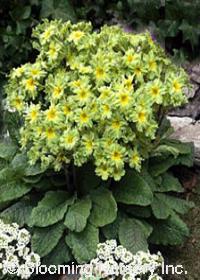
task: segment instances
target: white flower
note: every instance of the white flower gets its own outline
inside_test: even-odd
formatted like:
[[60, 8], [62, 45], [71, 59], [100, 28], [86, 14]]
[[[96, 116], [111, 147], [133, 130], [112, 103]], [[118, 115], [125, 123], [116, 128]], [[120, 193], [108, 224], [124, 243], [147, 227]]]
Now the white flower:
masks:
[[157, 274], [152, 274], [154, 275], [150, 275], [148, 279], [149, 280], [162, 280], [164, 279]]
[[24, 245], [24, 246], [28, 244], [30, 241], [30, 234], [26, 229], [23, 229], [19, 230], [17, 238], [18, 243], [19, 247], [20, 245]]
[[156, 269], [162, 265], [163, 259], [160, 253], [156, 254], [150, 254], [150, 251], [146, 252], [140, 251], [134, 255], [122, 246], [117, 246], [117, 242], [114, 240], [108, 240], [104, 243], [98, 244], [97, 249], [97, 258], [91, 260], [90, 264], [90, 272], [92, 272], [92, 277], [83, 271], [81, 273], [81, 280], [85, 279], [85, 280], [100, 278], [102, 279], [105, 278], [112, 280], [119, 278], [119, 277], [123, 280], [139, 280], [144, 279], [143, 276], [147, 277], [150, 273], [152, 278], [147, 278], [150, 280], [163, 280], [159, 275], [155, 274]]
[[40, 256], [37, 254], [33, 252], [32, 252], [28, 255], [27, 255], [25, 259], [26, 259], [26, 265], [29, 267], [34, 268], [39, 266], [40, 264]]
[[0, 270], [3, 275], [15, 274], [22, 279], [29, 279], [35, 267], [40, 265], [40, 259], [39, 255], [33, 252], [29, 253], [31, 249], [28, 247], [30, 240], [30, 233], [25, 229], [20, 229], [16, 223], [10, 224], [5, 224], [0, 218], [0, 257], [1, 261], [0, 266]]

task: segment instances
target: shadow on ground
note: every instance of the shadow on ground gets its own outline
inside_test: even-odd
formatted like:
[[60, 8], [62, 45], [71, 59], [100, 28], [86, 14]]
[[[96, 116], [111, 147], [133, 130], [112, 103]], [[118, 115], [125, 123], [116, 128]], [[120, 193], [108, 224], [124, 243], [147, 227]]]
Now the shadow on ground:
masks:
[[196, 187], [193, 191], [189, 196], [190, 200], [194, 201], [195, 207], [186, 215], [185, 220], [188, 225], [190, 229], [190, 235], [188, 239], [183, 246], [179, 247], [167, 248], [167, 250], [163, 253], [167, 263], [175, 265], [182, 265], [187, 274], [183, 273], [179, 275], [165, 275], [164, 279], [169, 280], [200, 280], [200, 174], [198, 177], [198, 182]]

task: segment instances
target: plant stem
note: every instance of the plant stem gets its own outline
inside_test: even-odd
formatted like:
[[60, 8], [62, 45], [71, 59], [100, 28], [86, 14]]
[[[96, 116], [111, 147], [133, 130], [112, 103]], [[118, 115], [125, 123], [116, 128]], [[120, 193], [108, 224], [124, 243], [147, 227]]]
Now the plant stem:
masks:
[[73, 185], [71, 184], [70, 179], [69, 166], [68, 165], [64, 165], [64, 171], [66, 180], [67, 190], [70, 192], [68, 193], [73, 193]]
[[72, 165], [72, 169], [73, 179], [73, 184], [74, 188], [78, 193], [78, 187], [76, 173], [76, 169], [73, 163]]

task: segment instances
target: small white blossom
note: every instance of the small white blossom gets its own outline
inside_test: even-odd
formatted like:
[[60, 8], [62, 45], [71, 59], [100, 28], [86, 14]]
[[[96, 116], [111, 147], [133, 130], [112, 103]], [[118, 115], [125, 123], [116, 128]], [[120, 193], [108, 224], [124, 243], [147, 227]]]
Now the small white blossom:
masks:
[[29, 279], [31, 276], [35, 268], [40, 265], [40, 256], [30, 251], [29, 245], [31, 236], [29, 232], [25, 228], [20, 229], [16, 223], [10, 224], [5, 223], [0, 218], [0, 272], [4, 275], [15, 275], [23, 279]]
[[162, 280], [162, 278], [156, 273], [158, 269], [163, 264], [163, 259], [160, 253], [156, 254], [151, 254], [148, 250], [148, 252], [139, 251], [134, 255], [129, 251], [121, 245], [117, 246], [116, 240], [108, 240], [104, 243], [98, 244], [96, 254], [97, 252], [97, 257], [89, 262], [91, 263], [85, 265], [86, 269], [89, 264], [90, 270], [90, 274], [85, 273], [83, 268], [80, 272], [81, 280], [90, 280], [94, 277], [103, 279], [104, 278], [112, 280], [119, 278], [123, 280], [139, 280], [143, 279], [143, 276], [151, 280]]

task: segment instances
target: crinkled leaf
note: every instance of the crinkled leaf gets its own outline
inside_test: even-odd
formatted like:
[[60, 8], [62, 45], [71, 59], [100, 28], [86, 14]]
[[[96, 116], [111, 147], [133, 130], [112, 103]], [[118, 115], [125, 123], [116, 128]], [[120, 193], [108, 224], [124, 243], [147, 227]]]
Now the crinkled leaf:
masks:
[[120, 223], [119, 232], [119, 236], [120, 244], [124, 246], [127, 249], [134, 254], [141, 250], [143, 251], [147, 251], [148, 250], [148, 246], [147, 241], [146, 234], [143, 227], [133, 219], [127, 218], [126, 218]]
[[30, 225], [32, 226], [45, 227], [54, 224], [63, 219], [64, 216], [67, 210], [69, 205], [71, 205], [74, 201], [74, 197], [70, 197], [68, 193], [63, 191], [50, 191], [46, 193], [44, 197], [33, 210], [31, 216], [30, 221]]
[[64, 226], [63, 223], [58, 223], [54, 225], [49, 227], [41, 228], [35, 228], [33, 233], [31, 242], [32, 248], [32, 250], [40, 255], [40, 257], [43, 257], [50, 253], [55, 247], [58, 243], [62, 235], [64, 230]]
[[12, 158], [15, 154], [17, 150], [17, 146], [11, 142], [2, 142], [4, 141], [0, 142], [0, 158], [7, 160], [13, 159]]
[[102, 227], [113, 222], [116, 219], [117, 215], [117, 205], [115, 200], [112, 194], [108, 189], [101, 187], [100, 187], [96, 190], [92, 191], [90, 195], [92, 202], [92, 207], [91, 214], [89, 219], [92, 224], [98, 227]]
[[65, 221], [64, 222], [65, 226], [71, 230], [72, 231], [81, 232], [86, 226], [88, 217], [89, 217], [92, 204], [91, 200], [89, 197], [85, 197], [78, 201], [70, 207], [65, 217]]
[[170, 207], [164, 202], [166, 201], [161, 200], [157, 194], [155, 194], [153, 201], [151, 205], [152, 210], [154, 215], [157, 219], [166, 219], [170, 215], [172, 211]]
[[99, 242], [99, 233], [98, 229], [94, 226], [88, 223], [86, 227], [82, 232], [78, 233], [73, 232], [69, 232], [65, 240], [68, 246], [72, 249], [72, 253], [79, 264], [80, 263], [86, 263], [95, 257], [96, 253], [97, 245]]
[[194, 203], [190, 201], [186, 201], [186, 200], [171, 196], [171, 195], [162, 194], [160, 193], [161, 194], [156, 194], [157, 199], [159, 199], [161, 204], [166, 205], [171, 209], [172, 209], [178, 213], [180, 214], [184, 214], [188, 212], [193, 206], [194, 208]]
[[156, 221], [152, 223], [153, 227], [154, 228], [149, 240], [150, 240], [150, 242], [155, 244], [172, 245], [178, 245], [182, 244], [185, 239], [189, 234], [189, 231], [187, 226], [176, 214], [172, 214], [168, 219], [164, 220], [156, 220]]
[[124, 216], [123, 212], [118, 212], [117, 217], [114, 222], [103, 227], [102, 230], [103, 233], [107, 240], [108, 239], [118, 239], [118, 235], [119, 229], [120, 224]]
[[184, 191], [184, 190], [181, 184], [177, 178], [176, 178], [171, 174], [167, 172], [163, 174], [162, 177], [161, 183], [158, 185], [157, 186], [156, 191], [161, 192], [167, 192], [171, 191], [178, 192], [180, 193]]
[[43, 258], [43, 263], [46, 265], [60, 265], [66, 263], [68, 263], [72, 258], [71, 251], [69, 247], [67, 245], [64, 239], [65, 238], [61, 238], [61, 239], [56, 246], [47, 256]]
[[15, 222], [21, 226], [21, 227], [25, 225], [26, 224], [28, 224], [32, 210], [35, 205], [34, 200], [25, 198], [20, 201], [12, 205], [6, 209], [2, 212], [1, 211], [0, 217], [4, 219], [8, 222], [10, 223]]
[[176, 164], [176, 158], [173, 157], [175, 156], [167, 156], [169, 157], [162, 156], [158, 156], [160, 157], [156, 157], [150, 158], [149, 165], [149, 171], [152, 176], [158, 176], [164, 173], [171, 167]]
[[120, 182], [115, 185], [113, 190], [114, 196], [117, 202], [121, 202], [126, 204], [135, 205], [146, 206], [152, 203], [153, 196], [152, 192], [148, 184], [145, 180], [145, 177], [144, 177], [135, 171], [133, 170], [128, 170], [126, 174], [122, 179]]
[[21, 197], [26, 194], [31, 190], [32, 186], [26, 184], [21, 182], [20, 182], [15, 181], [6, 183], [0, 185], [0, 203], [4, 202], [8, 202], [16, 199]]

